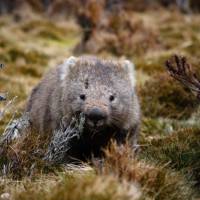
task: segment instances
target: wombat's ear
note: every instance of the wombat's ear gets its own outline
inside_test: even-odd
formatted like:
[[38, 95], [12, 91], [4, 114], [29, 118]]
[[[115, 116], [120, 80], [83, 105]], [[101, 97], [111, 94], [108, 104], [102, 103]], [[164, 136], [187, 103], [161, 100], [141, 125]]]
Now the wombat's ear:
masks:
[[132, 64], [132, 62], [128, 60], [123, 60], [125, 61], [121, 61], [123, 62], [123, 66], [127, 72], [129, 76], [131, 83], [132, 86], [135, 87], [135, 81], [136, 83], [135, 74], [135, 66], [133, 62]]
[[65, 60], [61, 66], [60, 70], [59, 75], [60, 80], [64, 80], [68, 73], [71, 67], [75, 66], [76, 62], [77, 62], [78, 58], [72, 56], [70, 57], [69, 58]]

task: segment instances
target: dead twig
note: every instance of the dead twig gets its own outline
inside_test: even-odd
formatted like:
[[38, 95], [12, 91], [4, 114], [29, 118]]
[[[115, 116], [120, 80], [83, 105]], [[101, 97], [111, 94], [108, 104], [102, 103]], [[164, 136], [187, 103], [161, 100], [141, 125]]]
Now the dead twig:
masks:
[[166, 61], [165, 66], [172, 77], [177, 80], [183, 85], [188, 88], [196, 95], [199, 100], [200, 98], [200, 80], [197, 76], [192, 70], [192, 68], [190, 64], [188, 63], [186, 58], [181, 56], [175, 55], [170, 58], [170, 59]]

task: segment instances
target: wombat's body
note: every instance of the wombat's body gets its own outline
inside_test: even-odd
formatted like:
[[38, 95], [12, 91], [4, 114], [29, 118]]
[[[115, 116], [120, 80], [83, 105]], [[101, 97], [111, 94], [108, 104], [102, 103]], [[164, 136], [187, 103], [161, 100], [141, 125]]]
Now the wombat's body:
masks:
[[137, 141], [138, 128], [140, 123], [140, 110], [135, 88], [134, 66], [128, 61], [122, 61], [102, 60], [95, 57], [83, 57], [77, 58], [71, 57], [64, 62], [64, 63], [53, 69], [45, 75], [41, 82], [34, 88], [28, 102], [26, 111], [30, 113], [30, 119], [33, 126], [42, 134], [52, 134], [53, 131], [60, 128], [61, 121], [66, 128], [74, 116], [78, 116], [80, 113], [84, 113], [86, 119], [83, 132], [80, 139], [72, 145], [70, 151], [72, 156], [79, 158], [93, 154], [94, 155], [98, 155], [103, 147], [109, 142], [111, 138], [116, 139], [118, 143], [123, 143], [127, 137], [131, 144], [135, 145]]

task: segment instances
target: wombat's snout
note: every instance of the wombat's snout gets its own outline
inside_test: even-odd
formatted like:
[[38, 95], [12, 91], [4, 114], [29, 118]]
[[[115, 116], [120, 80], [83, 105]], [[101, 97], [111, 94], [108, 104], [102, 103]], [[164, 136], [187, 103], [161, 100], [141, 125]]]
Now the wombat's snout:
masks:
[[107, 117], [106, 113], [102, 110], [96, 107], [94, 108], [93, 108], [87, 111], [86, 113], [86, 117], [88, 121], [88, 124], [92, 126], [102, 126], [104, 123]]

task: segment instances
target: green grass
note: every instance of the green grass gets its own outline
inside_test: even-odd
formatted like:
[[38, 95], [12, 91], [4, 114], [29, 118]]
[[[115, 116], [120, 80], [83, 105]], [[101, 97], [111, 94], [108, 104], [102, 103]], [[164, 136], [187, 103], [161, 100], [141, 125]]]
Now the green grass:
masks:
[[[162, 163], [168, 163], [168, 167], [184, 174], [191, 183], [196, 186], [200, 184], [199, 180], [200, 176], [200, 165], [199, 161], [200, 153], [199, 149], [200, 141], [200, 129], [191, 128], [189, 129], [181, 129], [172, 133], [167, 136], [163, 137], [163, 136], [155, 138], [150, 139], [148, 142], [144, 142], [144, 148], [141, 154], [144, 159], [148, 156], [148, 160], [155, 161]], [[158, 151], [159, 148], [159, 153]]]

